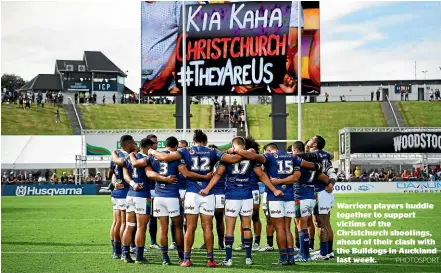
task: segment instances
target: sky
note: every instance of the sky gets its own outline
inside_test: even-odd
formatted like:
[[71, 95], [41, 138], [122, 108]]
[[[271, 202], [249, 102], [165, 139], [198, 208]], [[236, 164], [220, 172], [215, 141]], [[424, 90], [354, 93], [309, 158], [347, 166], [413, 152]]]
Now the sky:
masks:
[[[416, 74], [418, 79], [441, 79], [441, 1], [384, 2], [337, 0], [320, 1], [321, 23], [321, 81], [378, 80], [415, 79], [415, 60], [417, 65]], [[13, 73], [21, 76], [26, 80], [30, 80], [38, 74], [49, 74], [54, 72], [56, 59], [82, 59], [83, 51], [101, 51], [121, 69], [128, 72], [126, 84], [131, 90], [138, 91], [140, 86], [140, 3], [136, 1], [103, 1], [11, 2], [1, 2], [1, 73]], [[423, 71], [427, 71], [425, 77]]]

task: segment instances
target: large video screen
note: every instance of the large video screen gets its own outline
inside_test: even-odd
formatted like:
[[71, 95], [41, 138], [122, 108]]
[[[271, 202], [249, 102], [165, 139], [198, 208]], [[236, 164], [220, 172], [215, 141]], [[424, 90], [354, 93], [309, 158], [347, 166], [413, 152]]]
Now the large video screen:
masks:
[[[193, 96], [206, 95], [298, 95], [298, 74], [302, 76], [302, 95], [316, 96], [320, 94], [320, 17], [318, 1], [290, 2], [274, 2], [270, 1], [254, 2], [216, 1], [190, 1], [182, 2], [176, 1], [150, 2], [142, 1], [141, 6], [142, 25], [141, 50], [141, 79], [141, 95], [179, 95], [186, 84], [188, 94]], [[301, 54], [302, 68], [298, 72], [298, 29], [300, 25], [302, 33]], [[183, 36], [186, 32], [185, 53]]]

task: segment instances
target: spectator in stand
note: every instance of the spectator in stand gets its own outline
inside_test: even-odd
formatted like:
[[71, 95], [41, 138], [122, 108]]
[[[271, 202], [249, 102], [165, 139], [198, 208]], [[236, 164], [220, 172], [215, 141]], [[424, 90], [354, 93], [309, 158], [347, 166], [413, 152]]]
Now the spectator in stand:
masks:
[[38, 184], [46, 184], [46, 178], [44, 173], [41, 173], [39, 178], [38, 179]]
[[432, 169], [429, 173], [429, 181], [435, 181], [437, 180], [437, 176], [434, 170]]
[[360, 180], [363, 182], [368, 182], [369, 178], [369, 177], [366, 171], [365, 170], [361, 176], [360, 175]]
[[430, 94], [430, 101], [434, 101], [434, 93], [433, 89], [431, 89]]
[[419, 168], [415, 168], [412, 173], [412, 177], [415, 179], [419, 178], [420, 169]]
[[59, 109], [57, 109], [56, 114], [56, 123], [60, 123], [60, 113]]
[[378, 181], [379, 175], [376, 170], [373, 169], [370, 174], [369, 177], [369, 182], [374, 182]]
[[342, 182], [345, 181], [346, 178], [342, 170], [339, 170], [337, 176], [337, 180], [338, 182]]
[[380, 90], [378, 89], [376, 93], [376, 98], [378, 102], [380, 99]]
[[389, 182], [393, 181], [395, 177], [395, 173], [392, 169], [390, 170], [389, 170], [387, 175], [388, 179]]
[[75, 178], [73, 172], [73, 170], [71, 170], [68, 177], [68, 182], [69, 184], [73, 184], [75, 182]]
[[53, 173], [53, 174], [50, 180], [51, 184], [58, 184], [59, 180], [59, 179], [56, 173]]
[[94, 178], [95, 185], [96, 184], [101, 184], [102, 180], [102, 176], [101, 176], [100, 172], [97, 172]]
[[407, 90], [403, 91], [405, 92], [405, 101], [408, 101], [409, 99], [409, 91]]
[[91, 175], [89, 174], [87, 174], [85, 181], [87, 184], [93, 184], [93, 179]]
[[11, 171], [8, 177], [7, 182], [9, 184], [13, 184], [17, 181], [14, 175], [14, 172]]
[[401, 100], [402, 101], [404, 101], [404, 90], [400, 90]]
[[327, 104], [329, 97], [329, 95], [326, 91], [325, 93], [325, 101]]
[[356, 168], [354, 172], [354, 175], [356, 179], [359, 179], [361, 175], [361, 170], [360, 172], [359, 166], [356, 166]]
[[105, 103], [105, 95], [103, 95], [102, 102], [104, 105]]
[[374, 92], [372, 89], [371, 94], [371, 102], [373, 102], [374, 98]]
[[439, 89], [436, 89], [435, 92], [435, 99], [438, 100], [436, 101], [441, 100], [441, 93]]
[[61, 177], [60, 180], [62, 184], [66, 184], [68, 183], [68, 179], [67, 174], [66, 172], [63, 172]]
[[116, 101], [116, 94], [114, 93], [112, 97], [113, 102], [115, 105]]
[[224, 96], [221, 103], [222, 103], [222, 108], [224, 109], [226, 106], [226, 101]]
[[2, 179], [2, 183], [6, 183], [8, 179], [8, 176], [6, 170], [3, 174]]
[[34, 183], [34, 178], [32, 173], [30, 173], [28, 177], [27, 181], [29, 184]]
[[17, 176], [17, 182], [22, 183], [24, 183], [25, 179], [25, 177], [22, 172], [23, 171], [19, 171], [19, 174]]
[[378, 178], [380, 179], [378, 180], [382, 182], [385, 181], [387, 179], [387, 175], [384, 170], [384, 168], [382, 168], [380, 172]]
[[78, 93], [76, 93], [75, 92], [74, 97], [75, 104], [78, 104]]
[[408, 181], [410, 176], [408, 172], [406, 171], [408, 170], [404, 170], [401, 176], [402, 180], [404, 181]]

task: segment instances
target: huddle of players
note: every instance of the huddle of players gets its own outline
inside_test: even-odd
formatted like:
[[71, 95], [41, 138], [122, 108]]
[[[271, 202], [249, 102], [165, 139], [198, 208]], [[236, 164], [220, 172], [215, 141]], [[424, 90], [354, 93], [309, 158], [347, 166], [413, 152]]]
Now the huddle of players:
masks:
[[[310, 219], [313, 213], [317, 215], [315, 222], [319, 230], [320, 252], [314, 259], [325, 260], [332, 256], [332, 230], [329, 223], [329, 215], [333, 202], [332, 189], [335, 179], [330, 160], [330, 155], [322, 150], [325, 143], [323, 138], [316, 136], [308, 142], [311, 152], [305, 154], [305, 145], [299, 140], [292, 145], [293, 154], [280, 151], [276, 144], [270, 143], [264, 147], [265, 153], [258, 155], [259, 145], [251, 139], [236, 137], [232, 140], [233, 147], [223, 154], [215, 146], [207, 147], [208, 138], [201, 130], [195, 130], [193, 138], [194, 146], [178, 150], [179, 141], [174, 137], [167, 138], [165, 152], [158, 152], [151, 148], [156, 144], [147, 138], [141, 141], [139, 151], [133, 137], [126, 135], [121, 137], [121, 150], [114, 151], [111, 166], [115, 188], [112, 192], [112, 200], [114, 211], [114, 219], [111, 229], [111, 238], [114, 258], [120, 258], [126, 262], [147, 263], [143, 256], [144, 251], [146, 227], [151, 216], [159, 218], [160, 227], [160, 248], [163, 258], [163, 264], [171, 264], [168, 254], [168, 227], [170, 218], [180, 265], [184, 267], [191, 267], [191, 253], [199, 215], [201, 219], [208, 267], [217, 267], [213, 253], [213, 216], [216, 216], [219, 245], [222, 249], [225, 241], [226, 257], [220, 264], [226, 266], [232, 266], [232, 249], [237, 216], [240, 216], [243, 248], [246, 252], [245, 264], [251, 265], [252, 243], [251, 221], [260, 235], [261, 224], [258, 219], [259, 203], [258, 180], [265, 184], [266, 213], [269, 227], [274, 226], [281, 260], [274, 264], [286, 265], [301, 262], [312, 261], [309, 255], [310, 243], [308, 228], [314, 230]], [[298, 255], [294, 257], [294, 242], [291, 230], [291, 220], [295, 216], [300, 238], [300, 247]], [[136, 249], [136, 260], [132, 260], [129, 249], [134, 235]], [[224, 214], [226, 226], [224, 237], [223, 218]], [[259, 243], [256, 236], [255, 245]]]

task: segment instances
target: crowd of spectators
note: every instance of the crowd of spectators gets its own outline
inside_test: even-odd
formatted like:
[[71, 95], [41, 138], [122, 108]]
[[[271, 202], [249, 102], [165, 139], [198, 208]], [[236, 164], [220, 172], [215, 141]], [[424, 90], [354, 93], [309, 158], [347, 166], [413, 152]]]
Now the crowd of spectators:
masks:
[[387, 170], [383, 168], [379, 169], [361, 170], [358, 165], [350, 172], [349, 179], [340, 169], [338, 172], [338, 179], [341, 183], [342, 181], [351, 182], [381, 182], [404, 181], [441, 181], [441, 169], [438, 167], [434, 167], [430, 168], [428, 173], [423, 172], [420, 168], [414, 168], [410, 170], [395, 171], [392, 167]]
[[62, 107], [63, 101], [63, 95], [61, 91], [57, 92], [53, 92], [49, 91], [45, 92], [37, 91], [39, 92], [22, 92], [16, 91], [12, 92], [8, 91], [6, 92], [2, 92], [2, 103], [7, 104], [9, 108], [13, 105], [17, 105], [17, 108], [25, 109], [30, 110], [35, 103], [37, 112], [41, 108], [43, 108], [45, 104], [52, 104], [55, 106]]
[[[26, 175], [21, 171], [17, 173], [13, 171], [9, 172], [4, 171], [1, 180], [2, 184], [13, 185], [19, 185], [34, 184], [45, 185], [68, 184], [75, 184], [75, 176], [72, 169], [67, 175], [67, 172], [63, 172], [61, 176], [58, 176], [57, 173], [54, 173], [48, 170], [43, 171], [39, 171], [35, 173], [30, 173]], [[102, 184], [106, 179], [102, 176], [100, 172], [96, 172], [94, 176], [89, 174], [85, 174], [80, 178], [83, 184]]]

